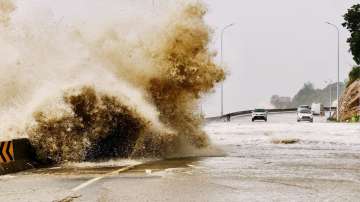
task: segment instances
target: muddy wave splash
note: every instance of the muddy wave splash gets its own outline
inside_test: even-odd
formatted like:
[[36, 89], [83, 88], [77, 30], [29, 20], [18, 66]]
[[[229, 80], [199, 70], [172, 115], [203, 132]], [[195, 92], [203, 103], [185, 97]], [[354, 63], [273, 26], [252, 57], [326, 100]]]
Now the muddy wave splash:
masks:
[[134, 108], [124, 105], [117, 97], [97, 92], [91, 87], [86, 86], [80, 89], [67, 91], [62, 99], [68, 109], [60, 112], [60, 108], [54, 116], [45, 111], [38, 111], [34, 113], [35, 125], [29, 128], [27, 132], [37, 152], [39, 159], [46, 162], [53, 162], [95, 160], [100, 158], [123, 157], [164, 156], [176, 147], [175, 135], [171, 132], [161, 131], [157, 131], [159, 128], [153, 128], [151, 122], [145, 118]]
[[[13, 10], [7, 9], [9, 15], [0, 18], [7, 20], [3, 27], [5, 33], [0, 33], [0, 41], [13, 55], [9, 61], [0, 64], [4, 87], [0, 87], [0, 93], [4, 93], [0, 99], [4, 103], [0, 108], [4, 112], [0, 119], [5, 121], [0, 128], [7, 133], [25, 134], [30, 140], [36, 151], [39, 160], [51, 163], [89, 161], [117, 157], [131, 158], [146, 157], [170, 157], [188, 155], [193, 151], [209, 147], [210, 143], [208, 137], [202, 129], [202, 119], [197, 108], [199, 98], [213, 89], [216, 84], [225, 78], [224, 71], [213, 62], [215, 54], [207, 49], [211, 39], [211, 30], [204, 22], [206, 7], [197, 1], [176, 1], [166, 4], [161, 12], [155, 14], [149, 13], [142, 17], [129, 12], [130, 17], [122, 21], [116, 18], [104, 18], [106, 25], [92, 24], [86, 27], [75, 24], [70, 28], [66, 26], [48, 24], [41, 33], [28, 26], [29, 22], [14, 15], [14, 21], [9, 16]], [[127, 25], [135, 20], [138, 26], [128, 27]], [[10, 75], [16, 75], [13, 80], [8, 79]], [[9, 71], [9, 67], [15, 69], [16, 73]], [[156, 15], [153, 21], [148, 15]], [[130, 3], [133, 10], [138, 7]], [[16, 8], [7, 4], [7, 8]]]

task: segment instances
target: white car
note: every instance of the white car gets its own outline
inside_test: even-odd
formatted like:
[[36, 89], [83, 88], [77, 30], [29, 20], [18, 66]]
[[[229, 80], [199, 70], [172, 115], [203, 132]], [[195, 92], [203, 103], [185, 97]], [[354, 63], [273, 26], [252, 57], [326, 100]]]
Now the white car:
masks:
[[267, 122], [267, 114], [268, 114], [266, 110], [264, 109], [254, 109], [256, 110], [252, 111], [252, 122], [254, 122], [256, 120], [265, 120], [263, 121]]
[[297, 120], [298, 122], [302, 121], [306, 121], [313, 122], [313, 115], [311, 111], [312, 110], [306, 109], [300, 109], [302, 110], [298, 111], [297, 116]]

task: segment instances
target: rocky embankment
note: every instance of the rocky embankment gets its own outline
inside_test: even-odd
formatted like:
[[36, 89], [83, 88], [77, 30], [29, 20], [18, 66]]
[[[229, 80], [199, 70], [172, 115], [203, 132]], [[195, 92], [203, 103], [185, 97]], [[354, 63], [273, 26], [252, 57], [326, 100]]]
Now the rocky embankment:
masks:
[[343, 121], [351, 120], [352, 116], [360, 115], [360, 79], [358, 79], [358, 80], [354, 82], [348, 87], [346, 89], [341, 99], [340, 106], [340, 112], [339, 110], [340, 116], [340, 120]]

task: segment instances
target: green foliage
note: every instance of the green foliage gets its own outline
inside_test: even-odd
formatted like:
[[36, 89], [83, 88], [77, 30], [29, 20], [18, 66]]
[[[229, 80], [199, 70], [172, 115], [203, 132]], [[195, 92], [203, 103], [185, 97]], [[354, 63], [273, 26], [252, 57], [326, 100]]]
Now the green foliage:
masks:
[[360, 120], [360, 115], [354, 115], [351, 120], [351, 122], [359, 122]]
[[351, 85], [352, 83], [358, 79], [360, 79], [360, 66], [356, 66], [358, 67], [353, 67], [352, 71], [349, 74], [349, 83], [348, 81], [347, 86]]
[[344, 16], [345, 21], [342, 25], [349, 30], [351, 34], [350, 39], [349, 37], [347, 41], [350, 45], [350, 52], [352, 53], [354, 60], [357, 64], [360, 64], [360, 3], [356, 5], [352, 6]]

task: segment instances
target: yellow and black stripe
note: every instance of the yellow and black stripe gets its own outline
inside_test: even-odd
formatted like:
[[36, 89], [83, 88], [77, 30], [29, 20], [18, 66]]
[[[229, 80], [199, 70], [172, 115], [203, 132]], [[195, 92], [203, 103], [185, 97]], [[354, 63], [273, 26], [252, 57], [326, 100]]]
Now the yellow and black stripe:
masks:
[[13, 142], [11, 141], [7, 141], [5, 142], [0, 142], [0, 163], [8, 163], [15, 160], [14, 157], [14, 153]]

